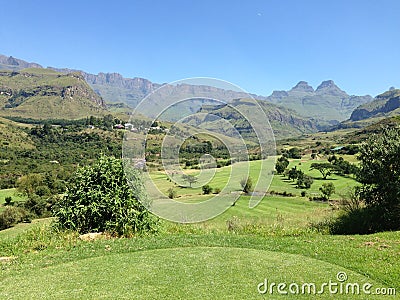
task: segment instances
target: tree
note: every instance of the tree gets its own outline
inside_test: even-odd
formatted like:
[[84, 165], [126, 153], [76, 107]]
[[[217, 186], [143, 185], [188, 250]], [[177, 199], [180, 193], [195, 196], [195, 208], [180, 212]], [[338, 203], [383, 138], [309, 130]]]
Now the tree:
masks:
[[182, 174], [182, 179], [187, 182], [188, 182], [190, 187], [192, 187], [192, 184], [198, 181], [198, 179], [193, 175], [188, 175], [184, 174], [183, 176]]
[[389, 215], [395, 211], [400, 212], [400, 133], [398, 129], [385, 129], [381, 135], [374, 135], [361, 147], [359, 156], [360, 164], [359, 172], [357, 172], [357, 179], [362, 185], [358, 192], [361, 198], [365, 201], [368, 206], [374, 206], [384, 211]]
[[284, 156], [288, 158], [297, 159], [301, 159], [301, 152], [299, 148], [295, 147], [293, 147], [288, 150], [287, 149], [283, 155]]
[[283, 156], [282, 156], [277, 160], [275, 168], [278, 174], [280, 174], [284, 173], [285, 170], [289, 164], [289, 162], [287, 158]]
[[168, 197], [171, 199], [173, 199], [177, 197], [177, 193], [172, 187], [170, 188], [169, 188], [167, 192], [168, 192]]
[[209, 185], [207, 184], [203, 186], [202, 187], [203, 194], [208, 194], [212, 193], [212, 187]]
[[300, 188], [302, 188], [309, 189], [314, 181], [312, 177], [301, 172], [301, 173], [298, 174], [297, 182], [297, 186]]
[[293, 181], [297, 179], [299, 175], [299, 174], [304, 173], [300, 170], [297, 170], [296, 166], [294, 167], [287, 172], [288, 179]]
[[247, 194], [248, 194], [253, 191], [253, 183], [251, 177], [246, 177], [248, 178], [242, 178], [240, 182], [242, 189], [243, 192]]
[[29, 197], [36, 193], [39, 187], [44, 185], [44, 179], [42, 175], [40, 174], [33, 173], [20, 177], [17, 182], [17, 191], [20, 193]]
[[322, 175], [324, 180], [328, 179], [327, 178], [327, 176], [330, 176], [332, 172], [332, 170], [337, 170], [337, 167], [333, 165], [330, 163], [312, 163], [310, 169], [311, 170], [315, 169], [319, 171]]
[[156, 222], [143, 204], [148, 202], [142, 181], [142, 177], [140, 171], [136, 169], [131, 169], [126, 166], [125, 173], [122, 160], [113, 157], [101, 156], [99, 160], [92, 166], [88, 166], [79, 168], [71, 179], [67, 187], [67, 194], [57, 204], [55, 215], [60, 228], [76, 230], [80, 233], [97, 232], [107, 231], [113, 234], [128, 236], [138, 233], [148, 231], [155, 231], [156, 227]]
[[400, 155], [400, 133], [399, 129], [393, 129], [385, 128], [380, 133], [371, 135], [359, 148], [359, 170], [356, 174], [356, 178], [361, 184], [346, 200], [347, 206], [344, 211], [330, 227], [330, 232], [337, 234], [360, 234], [373, 233], [379, 231], [400, 230]]
[[320, 186], [319, 190], [321, 191], [322, 195], [323, 198], [327, 201], [328, 201], [330, 197], [334, 192], [335, 194], [335, 185], [334, 187], [333, 183], [329, 182], [330, 183], [323, 183], [321, 188]]

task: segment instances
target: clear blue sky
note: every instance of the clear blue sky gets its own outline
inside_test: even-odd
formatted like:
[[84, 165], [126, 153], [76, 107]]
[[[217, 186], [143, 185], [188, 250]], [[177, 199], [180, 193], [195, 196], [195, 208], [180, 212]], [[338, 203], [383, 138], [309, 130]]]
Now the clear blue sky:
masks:
[[202, 0], [194, 1], [145, 1], [69, 1], [14, 1], [0, 1], [0, 53], [39, 63], [46, 66], [77, 68], [91, 73], [106, 72], [118, 72], [127, 77], [143, 77], [159, 83], [200, 76], [213, 77], [229, 81], [252, 93], [268, 95], [274, 90], [289, 89], [302, 79], [315, 87], [323, 80], [332, 79], [343, 89], [352, 94], [370, 94], [374, 96], [393, 86], [400, 87], [400, 1], [337, 0], [293, 1], [275, 0], [253, 1], [249, 0], [235, 1]]

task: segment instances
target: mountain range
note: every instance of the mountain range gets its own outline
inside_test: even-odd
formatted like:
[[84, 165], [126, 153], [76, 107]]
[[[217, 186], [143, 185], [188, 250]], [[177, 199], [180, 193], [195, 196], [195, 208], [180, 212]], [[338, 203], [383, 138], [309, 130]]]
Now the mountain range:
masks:
[[315, 119], [321, 119], [331, 124], [337, 123], [345, 120], [349, 118], [354, 109], [361, 105], [372, 101], [373, 99], [370, 95], [360, 96], [349, 95], [338, 87], [332, 80], [323, 81], [314, 91], [314, 88], [304, 81], [300, 81], [298, 84], [288, 91], [275, 91], [266, 99], [271, 102], [295, 110], [302, 116]]
[[[349, 95], [338, 87], [331, 79], [323, 82], [314, 90], [306, 81], [301, 81], [291, 89], [287, 91], [275, 91], [268, 97], [259, 95], [251, 94], [252, 97], [259, 100], [265, 100], [284, 107], [292, 109], [302, 116], [309, 118], [322, 120], [325, 124], [336, 123], [348, 119], [354, 109], [361, 105], [369, 102], [374, 99], [370, 96], [354, 96]], [[86, 81], [93, 89], [97, 94], [101, 95], [106, 102], [111, 104], [122, 103], [132, 108], [136, 107], [139, 101], [149, 94], [165, 84], [154, 83], [147, 79], [141, 78], [124, 78], [121, 74], [115, 73], [100, 73], [96, 75], [88, 73], [83, 71], [63, 68], [57, 68], [47, 67], [62, 73], [80, 72]], [[15, 70], [28, 67], [43, 68], [38, 63], [29, 63], [22, 60], [0, 55], [0, 68], [11, 68]], [[224, 100], [229, 99], [247, 98], [249, 95], [246, 93], [215, 88], [214, 92], [216, 96]], [[209, 86], [198, 85], [191, 88], [193, 95], [200, 93], [204, 89], [209, 89]], [[191, 110], [199, 109], [199, 107], [190, 107]], [[188, 89], [184, 87], [186, 96], [188, 93]], [[171, 91], [177, 92], [176, 88], [171, 88]]]
[[[147, 79], [141, 78], [125, 78], [119, 73], [100, 73], [96, 75], [78, 70], [63, 68], [43, 67], [36, 63], [32, 63], [10, 56], [0, 55], [0, 70], [8, 70], [0, 72], [0, 115], [39, 118], [79, 118], [91, 115], [103, 115], [112, 111], [120, 111], [129, 112], [145, 97], [161, 87], [160, 96], [174, 94], [178, 98], [190, 99], [194, 97], [201, 101], [187, 101], [179, 107], [179, 111], [171, 109], [163, 117], [168, 120], [174, 121], [189, 113], [194, 113], [206, 107], [210, 110], [208, 99], [202, 99], [199, 95], [212, 93], [216, 99], [220, 99], [240, 106], [245, 104], [239, 100], [248, 98], [249, 94], [243, 92], [220, 88], [204, 84], [181, 84], [175, 85], [154, 83]], [[250, 95], [259, 101], [269, 117], [274, 129], [284, 137], [315, 131], [346, 120], [345, 124], [379, 116], [394, 115], [399, 113], [400, 108], [400, 90], [393, 89], [374, 98], [368, 95], [363, 96], [349, 95], [338, 87], [332, 80], [325, 80], [315, 89], [305, 81], [301, 81], [288, 91], [274, 91], [270, 96]], [[226, 109], [219, 107], [214, 109], [213, 113], [224, 115]], [[142, 112], [151, 117], [152, 110]], [[154, 102], [154, 108], [161, 103]]]

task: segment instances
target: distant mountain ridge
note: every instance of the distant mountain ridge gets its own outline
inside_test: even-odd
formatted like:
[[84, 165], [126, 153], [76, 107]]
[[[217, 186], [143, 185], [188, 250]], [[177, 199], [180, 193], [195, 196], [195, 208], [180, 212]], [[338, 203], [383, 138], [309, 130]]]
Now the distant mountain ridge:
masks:
[[323, 82], [315, 89], [305, 81], [301, 81], [288, 91], [274, 91], [267, 99], [268, 101], [294, 110], [305, 117], [321, 119], [332, 123], [342, 121], [348, 119], [355, 108], [363, 104], [374, 100], [370, 95], [360, 96], [349, 95], [335, 84], [333, 80], [328, 80]]
[[[241, 135], [248, 133], [250, 129], [248, 121], [246, 122], [240, 112], [247, 112], [249, 106], [254, 106], [254, 102], [247, 99], [234, 99], [229, 105], [209, 106], [203, 106], [200, 110], [203, 114], [190, 117], [185, 120], [185, 123], [195, 126], [200, 122], [204, 128], [213, 131], [219, 131], [229, 135], [229, 130], [222, 120], [229, 120], [229, 121]], [[256, 120], [259, 122], [270, 122], [277, 140], [281, 139], [298, 136], [318, 131], [318, 128], [315, 122], [306, 118], [300, 116], [295, 112], [289, 109], [272, 104], [266, 101], [257, 100], [257, 102], [264, 111], [268, 119], [269, 120]]]
[[30, 63], [20, 59], [15, 58], [11, 56], [7, 56], [3, 55], [0, 54], [0, 69], [5, 69], [18, 70], [26, 68], [42, 68], [42, 66], [36, 63]]
[[[291, 89], [287, 91], [275, 91], [268, 97], [251, 94], [252, 97], [259, 100], [265, 100], [274, 104], [291, 109], [301, 116], [308, 118], [314, 122], [318, 122], [320, 126], [326, 126], [338, 123], [349, 118], [353, 110], [357, 107], [373, 100], [372, 96], [353, 96], [349, 95], [338, 87], [331, 79], [323, 82], [315, 89], [305, 81], [301, 81]], [[49, 69], [65, 73], [80, 72], [87, 83], [92, 87], [94, 91], [104, 99], [107, 103], [114, 104], [122, 103], [132, 108], [136, 107], [139, 102], [148, 95], [165, 84], [154, 83], [147, 79], [135, 77], [136, 78], [124, 78], [120, 73], [107, 73], [91, 74], [83, 71], [63, 68], [59, 68], [47, 67]], [[202, 85], [180, 86], [178, 90], [176, 86], [170, 85], [165, 88], [165, 93], [177, 93], [177, 97], [181, 94], [186, 97], [197, 96], [206, 90], [213, 89], [216, 98], [226, 101], [232, 101], [235, 99], [247, 98], [249, 94], [240, 92], [228, 90]], [[0, 69], [4, 69], [19, 70], [28, 67], [42, 68], [40, 64], [30, 63], [18, 59], [1, 55], [0, 58]], [[185, 110], [196, 112], [201, 107], [188, 102]], [[179, 117], [179, 113], [172, 113], [170, 116], [172, 121]], [[207, 104], [206, 100], [203, 104]]]
[[400, 115], [400, 89], [391, 88], [390, 90], [379, 95], [375, 97], [375, 98], [372, 102], [364, 104], [356, 108], [351, 115], [350, 121], [358, 121], [367, 119], [371, 118], [382, 117], [387, 117], [395, 115]]

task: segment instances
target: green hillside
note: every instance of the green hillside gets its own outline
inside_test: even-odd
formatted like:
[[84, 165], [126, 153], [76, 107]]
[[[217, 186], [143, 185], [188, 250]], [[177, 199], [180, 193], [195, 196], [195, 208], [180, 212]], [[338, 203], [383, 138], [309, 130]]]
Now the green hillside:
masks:
[[[257, 101], [263, 109], [268, 119], [269, 120], [258, 120], [261, 122], [270, 122], [272, 128], [276, 139], [280, 139], [297, 136], [307, 133], [316, 132], [317, 130], [316, 122], [312, 120], [299, 116], [295, 111], [264, 101]], [[249, 131], [250, 124], [244, 120], [242, 116], [237, 112], [244, 112], [248, 111], [248, 106], [255, 105], [251, 102], [249, 102], [244, 99], [239, 99], [233, 101], [230, 105], [218, 106], [204, 106], [201, 110], [202, 113], [207, 113], [230, 121], [239, 132], [246, 137], [246, 132]], [[195, 126], [197, 122], [202, 122], [202, 126], [212, 131], [215, 131], [219, 128], [224, 128], [224, 125], [220, 119], [205, 116], [205, 119], [201, 120], [197, 118], [188, 118], [188, 123]]]
[[107, 114], [104, 101], [92, 90], [79, 73], [62, 74], [49, 69], [31, 68], [18, 71], [10, 71], [4, 70], [0, 71], [0, 116], [6, 116], [23, 117], [39, 119], [76, 119], [92, 115], [95, 116], [101, 116]]

